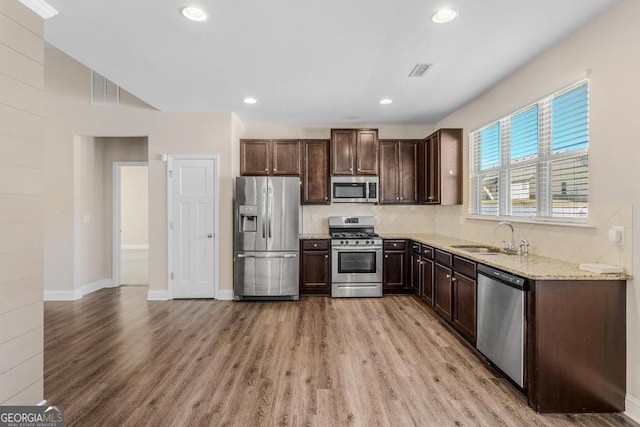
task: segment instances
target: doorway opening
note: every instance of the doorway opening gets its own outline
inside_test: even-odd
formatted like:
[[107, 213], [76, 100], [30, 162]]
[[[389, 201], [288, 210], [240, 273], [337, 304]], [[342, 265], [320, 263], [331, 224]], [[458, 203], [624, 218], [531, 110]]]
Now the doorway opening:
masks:
[[113, 162], [113, 169], [113, 278], [114, 286], [149, 286], [149, 247], [148, 170], [148, 162]]

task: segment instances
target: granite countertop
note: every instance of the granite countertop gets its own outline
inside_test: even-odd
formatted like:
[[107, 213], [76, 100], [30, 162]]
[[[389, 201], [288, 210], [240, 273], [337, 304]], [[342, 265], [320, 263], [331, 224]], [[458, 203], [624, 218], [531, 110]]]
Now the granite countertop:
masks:
[[330, 239], [330, 235], [328, 233], [324, 234], [305, 234], [303, 233], [300, 237], [300, 239], [304, 240], [309, 239]]
[[434, 234], [392, 233], [380, 233], [384, 239], [407, 239], [416, 241], [477, 262], [513, 273], [530, 279], [541, 280], [626, 280], [630, 277], [624, 273], [616, 274], [607, 274], [595, 273], [579, 270], [579, 265], [537, 255], [522, 256], [518, 255], [471, 253], [452, 246], [457, 245], [477, 245], [482, 243], [468, 241], [456, 238]]

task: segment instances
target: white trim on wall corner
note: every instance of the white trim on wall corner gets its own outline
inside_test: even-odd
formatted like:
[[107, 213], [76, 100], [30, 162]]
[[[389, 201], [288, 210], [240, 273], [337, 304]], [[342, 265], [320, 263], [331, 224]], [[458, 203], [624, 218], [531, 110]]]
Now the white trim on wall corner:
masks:
[[113, 287], [113, 281], [110, 279], [103, 279], [87, 284], [76, 290], [44, 290], [44, 301], [75, 301], [83, 298], [83, 296], [104, 288], [108, 288]]
[[171, 300], [172, 298], [171, 292], [168, 290], [149, 290], [148, 293], [147, 300], [150, 301], [162, 301]]
[[625, 401], [625, 415], [632, 419], [636, 422], [640, 423], [640, 399], [632, 395], [628, 394], [627, 393]]
[[80, 289], [71, 291], [61, 290], [44, 290], [44, 301], [73, 301], [78, 300], [82, 298], [82, 293]]
[[219, 289], [216, 294], [216, 299], [219, 300], [233, 300], [234, 295], [232, 289]]

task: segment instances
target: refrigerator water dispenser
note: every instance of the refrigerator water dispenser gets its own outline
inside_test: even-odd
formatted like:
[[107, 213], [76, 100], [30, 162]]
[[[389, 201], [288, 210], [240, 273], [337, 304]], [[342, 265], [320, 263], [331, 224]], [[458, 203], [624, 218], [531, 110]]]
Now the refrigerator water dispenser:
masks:
[[245, 205], [241, 205], [238, 207], [239, 211], [239, 232], [257, 232], [257, 206]]

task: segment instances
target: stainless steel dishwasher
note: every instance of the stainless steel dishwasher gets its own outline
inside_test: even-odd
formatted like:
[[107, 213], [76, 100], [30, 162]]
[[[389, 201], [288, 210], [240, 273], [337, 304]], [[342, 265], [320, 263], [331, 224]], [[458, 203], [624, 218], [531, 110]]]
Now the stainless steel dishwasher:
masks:
[[505, 374], [522, 388], [524, 384], [524, 326], [526, 279], [480, 264], [477, 267], [478, 276], [477, 301], [477, 335], [476, 348]]

